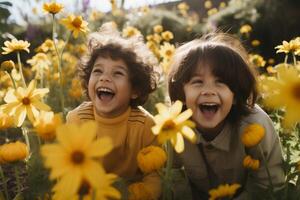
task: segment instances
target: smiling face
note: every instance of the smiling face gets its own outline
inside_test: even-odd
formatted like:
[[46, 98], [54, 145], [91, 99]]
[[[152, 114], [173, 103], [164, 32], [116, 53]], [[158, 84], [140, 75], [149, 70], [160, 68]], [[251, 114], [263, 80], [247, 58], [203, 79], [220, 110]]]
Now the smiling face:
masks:
[[234, 99], [234, 95], [230, 88], [217, 77], [213, 75], [208, 66], [202, 67], [199, 63], [196, 69], [189, 81], [185, 84], [183, 88], [185, 96], [186, 104], [187, 108], [192, 109], [193, 113], [192, 117], [196, 124], [198, 129], [203, 132], [209, 134], [217, 134], [223, 129], [224, 122], [230, 111], [233, 104]]
[[103, 117], [112, 118], [120, 115], [125, 112], [129, 108], [130, 100], [138, 96], [133, 92], [129, 77], [129, 71], [127, 66], [125, 62], [121, 59], [113, 60], [109, 57], [98, 57], [95, 61], [90, 77], [88, 84], [88, 92], [89, 96], [95, 107], [97, 114]]

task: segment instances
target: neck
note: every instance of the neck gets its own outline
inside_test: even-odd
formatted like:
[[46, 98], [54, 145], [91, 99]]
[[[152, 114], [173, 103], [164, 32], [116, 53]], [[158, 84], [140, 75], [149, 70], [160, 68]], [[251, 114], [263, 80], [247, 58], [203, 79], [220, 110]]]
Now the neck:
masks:
[[215, 127], [213, 128], [209, 128], [209, 129], [207, 128], [197, 127], [197, 129], [201, 134], [203, 138], [207, 141], [211, 141], [213, 140], [220, 134], [224, 127], [225, 123], [225, 121], [222, 122]]

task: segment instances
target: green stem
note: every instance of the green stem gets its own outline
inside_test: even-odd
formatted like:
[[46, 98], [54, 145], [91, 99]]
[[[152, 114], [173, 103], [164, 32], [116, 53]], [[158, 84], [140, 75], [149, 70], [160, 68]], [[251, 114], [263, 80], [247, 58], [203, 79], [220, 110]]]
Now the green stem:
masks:
[[297, 64], [297, 62], [295, 54], [293, 54], [293, 60], [295, 67]]
[[23, 135], [25, 139], [25, 142], [27, 146], [28, 150], [29, 153], [30, 151], [31, 148], [30, 147], [30, 142], [28, 134], [28, 130], [26, 128], [22, 127], [21, 127]]
[[259, 149], [262, 156], [263, 162], [266, 169], [267, 174], [270, 186], [271, 194], [271, 198], [274, 199], [274, 192], [273, 194], [274, 190], [274, 187], [272, 182], [271, 175], [269, 170], [267, 161], [263, 151], [260, 144], [258, 144]]
[[19, 175], [17, 165], [14, 166], [15, 174], [16, 182], [17, 190], [17, 194], [21, 193], [21, 188], [22, 188]]
[[163, 189], [163, 200], [170, 200], [172, 199], [172, 195], [171, 186], [172, 182], [171, 171], [173, 159], [173, 150], [170, 141], [167, 141], [166, 145], [167, 151], [167, 164], [165, 174], [164, 180], [165, 182]]
[[26, 88], [27, 87], [26, 84], [25, 79], [23, 73], [22, 65], [21, 61], [20, 54], [21, 53], [17, 52], [17, 57], [19, 68], [19, 73], [20, 73], [24, 88], [25, 87]]
[[0, 174], [1, 178], [3, 181], [3, 186], [5, 197], [7, 200], [10, 199], [9, 196], [7, 188], [7, 180], [6, 179], [3, 171], [1, 165], [0, 166]]
[[13, 84], [15, 90], [16, 89], [17, 89], [15, 80], [14, 79], [11, 74], [11, 73], [6, 72], [9, 76]]
[[288, 58], [288, 54], [286, 54], [284, 59], [284, 63], [287, 64]]

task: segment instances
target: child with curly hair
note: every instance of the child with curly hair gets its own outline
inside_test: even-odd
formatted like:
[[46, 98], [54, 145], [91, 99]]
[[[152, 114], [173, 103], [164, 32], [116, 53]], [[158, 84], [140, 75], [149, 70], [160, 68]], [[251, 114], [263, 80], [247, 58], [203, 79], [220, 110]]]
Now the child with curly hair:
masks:
[[[112, 139], [113, 145], [113, 150], [103, 158], [103, 166], [108, 173], [115, 173], [121, 177], [134, 182], [138, 181], [142, 181], [143, 187], [138, 187], [144, 191], [138, 191], [148, 193], [148, 199], [157, 199], [160, 195], [160, 179], [157, 173], [151, 173], [144, 176], [139, 169], [137, 163], [137, 155], [140, 150], [147, 146], [156, 144], [156, 139], [152, 133], [151, 128], [154, 123], [151, 116], [143, 109], [137, 107], [144, 104], [150, 93], [156, 89], [157, 75], [154, 67], [157, 66], [157, 60], [150, 51], [139, 36], [127, 38], [122, 38], [114, 23], [106, 23], [101, 26], [98, 32], [91, 33], [88, 42], [88, 55], [83, 58], [79, 66], [79, 76], [81, 79], [84, 92], [89, 100], [82, 103], [76, 108], [68, 113], [67, 118], [67, 122], [72, 123], [80, 123], [87, 120], [95, 120], [98, 125], [98, 137], [108, 136]], [[129, 194], [129, 199], [134, 198], [134, 194]]]

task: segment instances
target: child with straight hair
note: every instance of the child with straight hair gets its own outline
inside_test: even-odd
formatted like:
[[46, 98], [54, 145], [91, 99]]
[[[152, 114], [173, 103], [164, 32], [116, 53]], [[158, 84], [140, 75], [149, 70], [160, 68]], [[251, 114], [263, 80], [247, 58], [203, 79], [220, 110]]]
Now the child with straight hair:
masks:
[[[88, 46], [89, 52], [81, 61], [79, 65], [79, 76], [82, 82], [82, 86], [86, 95], [89, 100], [84, 102], [76, 108], [68, 113], [67, 118], [67, 122], [72, 123], [79, 123], [89, 120], [96, 120], [98, 127], [98, 132], [97, 137], [107, 136], [111, 138], [113, 143], [113, 150], [103, 158], [102, 162], [105, 169], [108, 173], [114, 173], [129, 181], [143, 183], [139, 190], [146, 190], [137, 192], [149, 194], [147, 199], [157, 199], [160, 195], [160, 179], [157, 173], [152, 173], [143, 176], [137, 164], [137, 155], [140, 150], [145, 147], [156, 144], [156, 139], [152, 133], [151, 128], [154, 123], [150, 115], [138, 107], [144, 104], [150, 93], [156, 89], [157, 74], [154, 68], [157, 64], [157, 61], [145, 44], [140, 36], [125, 38], [121, 37], [114, 23], [106, 23], [96, 32], [89, 35]], [[129, 199], [135, 199], [135, 194], [129, 193]]]
[[[285, 177], [282, 166], [283, 162], [283, 157], [279, 138], [274, 129], [273, 123], [266, 113], [255, 103], [257, 97], [256, 80], [255, 76], [247, 57], [247, 52], [238, 39], [228, 34], [222, 33], [213, 33], [187, 43], [179, 47], [175, 53], [168, 76], [168, 88], [171, 101], [181, 100], [185, 106], [193, 111], [192, 119], [196, 125], [195, 130], [199, 137], [197, 144], [193, 144], [185, 140], [185, 152], [175, 155], [175, 167], [183, 166], [186, 172], [191, 187], [193, 199], [209, 199], [209, 190], [217, 188], [220, 184], [237, 184], [241, 186], [235, 194], [234, 199], [248, 199], [254, 188], [266, 189], [271, 187], [276, 190], [282, 187]], [[243, 137], [244, 131], [257, 131], [256, 137], [262, 137], [259, 144], [248, 145]], [[266, 160], [268, 171], [262, 160]], [[247, 161], [244, 160], [246, 156], [250, 156]]]

